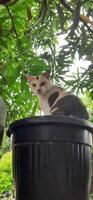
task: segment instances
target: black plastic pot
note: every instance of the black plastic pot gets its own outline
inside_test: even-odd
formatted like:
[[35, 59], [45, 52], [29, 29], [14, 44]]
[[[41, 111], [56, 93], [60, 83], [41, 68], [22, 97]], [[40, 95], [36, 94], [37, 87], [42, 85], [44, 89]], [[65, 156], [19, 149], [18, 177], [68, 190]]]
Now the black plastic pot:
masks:
[[4, 131], [4, 127], [0, 125], [0, 147], [2, 145], [3, 135]]
[[91, 169], [91, 153], [92, 137], [93, 127], [88, 121], [76, 118], [71, 117], [53, 116], [45, 116], [41, 117], [36, 117], [23, 119], [15, 122], [11, 124], [7, 133], [9, 137], [12, 133], [13, 158], [13, 170], [14, 180], [16, 195], [16, 200], [88, 200], [88, 194], [90, 189]]

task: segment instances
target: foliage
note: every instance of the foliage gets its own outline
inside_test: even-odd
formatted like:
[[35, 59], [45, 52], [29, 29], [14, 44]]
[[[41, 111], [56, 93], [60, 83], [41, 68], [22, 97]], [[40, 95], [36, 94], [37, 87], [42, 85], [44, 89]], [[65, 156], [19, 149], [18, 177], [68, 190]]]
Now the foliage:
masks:
[[93, 98], [92, 100], [91, 95], [88, 91], [82, 98], [82, 99], [86, 106], [88, 110], [91, 122], [93, 122]]
[[[92, 22], [93, 18], [93, 5], [92, 1], [81, 0], [74, 2], [73, 0], [69, 1], [59, 0], [44, 0], [40, 1], [30, 0], [14, 0], [6, 0], [6, 3], [0, 4], [0, 93], [3, 97], [6, 103], [8, 112], [7, 121], [7, 126], [10, 122], [22, 117], [31, 116], [38, 112], [38, 108], [39, 108], [37, 99], [29, 90], [26, 80], [24, 76], [24, 71], [32, 73], [34, 75], [39, 74], [46, 70], [50, 67], [55, 81], [61, 84], [69, 87], [75, 90], [84, 92], [88, 89], [90, 93], [91, 97], [93, 97], [93, 85], [92, 81], [93, 77], [93, 55], [92, 51], [93, 43], [93, 26]], [[72, 78], [68, 79], [69, 71], [71, 68], [75, 56], [77, 52], [80, 59], [82, 59], [90, 61], [89, 67], [83, 69], [82, 73], [80, 72], [75, 75], [76, 76], [72, 75]], [[59, 36], [63, 41], [61, 46], [59, 41]], [[81, 65], [76, 67], [82, 67]], [[64, 36], [64, 40], [62, 39]]]
[[6, 131], [5, 131], [3, 139], [3, 143], [1, 147], [0, 145], [0, 158], [1, 158], [3, 154], [10, 150], [11, 146], [10, 144], [10, 140], [6, 135]]
[[7, 197], [5, 197], [1, 200], [16, 200], [11, 196]]
[[92, 200], [93, 198], [93, 194], [91, 194], [89, 200]]
[[12, 172], [12, 163], [11, 156], [11, 152], [9, 152], [3, 155], [3, 156], [0, 160], [0, 197], [3, 197], [4, 193], [8, 192], [7, 193], [11, 192], [13, 188], [11, 187], [13, 187]]
[[[24, 76], [24, 72], [30, 73], [36, 75], [41, 73], [49, 68], [51, 69], [52, 75], [55, 81], [63, 87], [70, 89], [78, 95], [84, 94], [83, 99], [88, 108], [90, 115], [92, 123], [93, 121], [93, 108], [92, 104], [93, 100], [93, 1], [83, 0], [75, 0], [77, 1], [69, 0], [25, 0], [0, 0], [0, 94], [3, 98], [7, 106], [7, 110], [8, 112], [7, 116], [6, 129], [8, 128], [9, 124], [13, 121], [18, 119], [24, 117], [32, 116], [39, 113], [39, 105], [37, 97], [33, 95], [29, 89], [27, 82]], [[0, 160], [0, 194], [6, 191], [10, 191], [12, 189], [11, 158], [11, 153], [6, 153]], [[87, 68], [85, 65], [83, 67], [77, 63], [77, 70], [75, 69], [76, 72], [71, 72], [73, 68], [72, 65], [77, 54], [80, 60], [89, 61]], [[0, 158], [10, 147], [9, 139], [7, 138], [5, 133], [3, 145], [0, 151]]]

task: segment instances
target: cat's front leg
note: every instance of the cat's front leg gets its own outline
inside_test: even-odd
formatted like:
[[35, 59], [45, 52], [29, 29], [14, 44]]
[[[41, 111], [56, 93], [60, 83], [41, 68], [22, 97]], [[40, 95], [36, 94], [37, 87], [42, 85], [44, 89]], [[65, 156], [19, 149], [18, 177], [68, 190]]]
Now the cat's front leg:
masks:
[[56, 115], [56, 113], [58, 109], [57, 107], [55, 108], [50, 110], [51, 115]]

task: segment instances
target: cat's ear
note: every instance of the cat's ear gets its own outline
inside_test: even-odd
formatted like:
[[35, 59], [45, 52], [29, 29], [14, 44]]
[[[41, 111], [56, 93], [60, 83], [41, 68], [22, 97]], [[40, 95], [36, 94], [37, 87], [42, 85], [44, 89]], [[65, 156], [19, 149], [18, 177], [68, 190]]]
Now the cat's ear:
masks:
[[34, 78], [32, 75], [28, 74], [24, 74], [28, 81], [32, 81]]
[[43, 78], [44, 77], [48, 79], [50, 78], [50, 74], [51, 72], [52, 71], [48, 70], [43, 74]]

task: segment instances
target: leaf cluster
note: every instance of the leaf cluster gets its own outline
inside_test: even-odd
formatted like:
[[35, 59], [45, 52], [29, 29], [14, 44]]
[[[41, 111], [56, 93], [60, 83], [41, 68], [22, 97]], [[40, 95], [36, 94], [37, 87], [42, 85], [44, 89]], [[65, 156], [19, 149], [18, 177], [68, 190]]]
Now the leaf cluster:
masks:
[[3, 198], [3, 196], [7, 191], [7, 194], [13, 190], [13, 186], [12, 173], [12, 165], [11, 152], [7, 152], [9, 153], [4, 154], [2, 158], [0, 160], [0, 198]]

